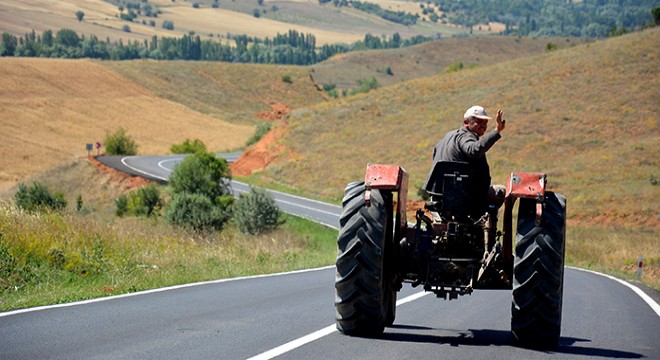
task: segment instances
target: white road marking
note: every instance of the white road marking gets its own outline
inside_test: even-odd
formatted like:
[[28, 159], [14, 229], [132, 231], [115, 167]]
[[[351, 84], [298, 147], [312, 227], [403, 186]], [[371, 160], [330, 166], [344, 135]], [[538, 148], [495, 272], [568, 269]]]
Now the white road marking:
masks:
[[19, 314], [57, 308], [69, 307], [100, 302], [143, 295], [151, 294], [203, 285], [216, 284], [244, 280], [281, 276], [285, 275], [303, 273], [330, 269], [336, 267], [333, 265], [318, 268], [271, 274], [266, 274], [260, 275], [221, 279], [201, 282], [192, 283], [160, 288], [119, 295], [98, 298], [74, 302], [28, 308], [5, 312], [0, 313], [0, 318]]
[[[333, 324], [317, 331], [304, 336], [272, 349], [250, 358], [247, 360], [268, 360], [276, 357], [293, 350], [306, 344], [314, 341], [331, 334], [337, 332], [336, 325]], [[430, 294], [430, 292], [419, 292], [397, 301], [397, 306], [414, 301], [426, 295]]]
[[602, 276], [618, 282], [633, 290], [643, 301], [647, 303], [656, 314], [660, 317], [660, 305], [656, 302], [649, 296], [637, 287], [625, 281], [609, 275], [590, 270], [583, 269], [574, 267], [566, 267], [572, 269], [590, 273]]

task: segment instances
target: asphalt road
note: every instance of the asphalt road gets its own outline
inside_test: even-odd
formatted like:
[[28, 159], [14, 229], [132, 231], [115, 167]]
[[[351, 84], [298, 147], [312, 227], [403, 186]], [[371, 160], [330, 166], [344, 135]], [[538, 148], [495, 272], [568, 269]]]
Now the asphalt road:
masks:
[[[271, 359], [458, 359], [660, 359], [660, 308], [652, 299], [645, 300], [631, 287], [607, 277], [576, 269], [566, 269], [565, 278], [562, 335], [559, 349], [551, 352], [529, 350], [513, 346], [510, 330], [511, 291], [479, 291], [452, 301], [441, 300], [405, 285], [399, 296], [396, 321], [381, 338], [373, 339], [342, 336], [334, 328], [334, 267], [309, 271], [193, 284], [77, 303], [0, 313], [0, 359]], [[320, 212], [339, 215], [338, 207], [330, 205]], [[295, 206], [308, 210], [319, 204], [313, 201]], [[328, 215], [329, 227], [336, 220]]]
[[660, 359], [660, 317], [630, 289], [610, 279], [575, 269], [567, 269], [566, 274], [561, 345], [557, 351], [549, 352], [529, 350], [513, 346], [509, 329], [511, 296], [510, 291], [480, 291], [453, 301], [438, 300], [431, 294], [419, 296], [419, 290], [406, 286], [399, 294], [399, 300], [413, 300], [398, 305], [396, 323], [377, 339], [350, 337], [339, 334], [334, 328], [334, 267], [303, 272], [226, 280], [140, 293], [24, 312], [0, 313], [0, 359], [249, 359], [269, 359], [278, 354], [278, 359], [526, 359]]

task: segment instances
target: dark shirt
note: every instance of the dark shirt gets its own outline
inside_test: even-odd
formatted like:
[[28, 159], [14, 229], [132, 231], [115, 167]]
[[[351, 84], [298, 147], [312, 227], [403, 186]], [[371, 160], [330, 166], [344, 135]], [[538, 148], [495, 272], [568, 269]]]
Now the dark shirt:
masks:
[[437, 162], [444, 161], [456, 161], [469, 163], [472, 169], [473, 183], [476, 193], [476, 198], [485, 199], [490, 185], [491, 178], [486, 153], [501, 137], [500, 133], [494, 130], [486, 134], [480, 138], [474, 133], [464, 127], [449, 132], [438, 142], [433, 151], [433, 164], [431, 171]]

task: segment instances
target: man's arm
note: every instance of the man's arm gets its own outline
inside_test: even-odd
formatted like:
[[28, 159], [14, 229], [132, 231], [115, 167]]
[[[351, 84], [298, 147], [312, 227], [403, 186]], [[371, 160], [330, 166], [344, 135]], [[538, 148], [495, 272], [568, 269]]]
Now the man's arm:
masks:
[[483, 157], [486, 153], [501, 137], [501, 135], [498, 131], [494, 130], [479, 138], [474, 134], [468, 131], [459, 138], [457, 142], [463, 152], [468, 158], [473, 159]]

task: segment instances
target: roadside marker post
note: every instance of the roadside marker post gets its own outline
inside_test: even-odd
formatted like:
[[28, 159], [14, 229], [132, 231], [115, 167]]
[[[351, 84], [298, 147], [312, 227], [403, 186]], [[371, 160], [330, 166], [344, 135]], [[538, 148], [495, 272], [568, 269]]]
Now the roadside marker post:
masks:
[[642, 276], [643, 262], [643, 258], [640, 257], [638, 260], [637, 278], [638, 281], [641, 281]]
[[88, 158], [90, 158], [91, 152], [93, 149], [93, 144], [89, 143], [86, 144], [86, 149], [88, 153]]

